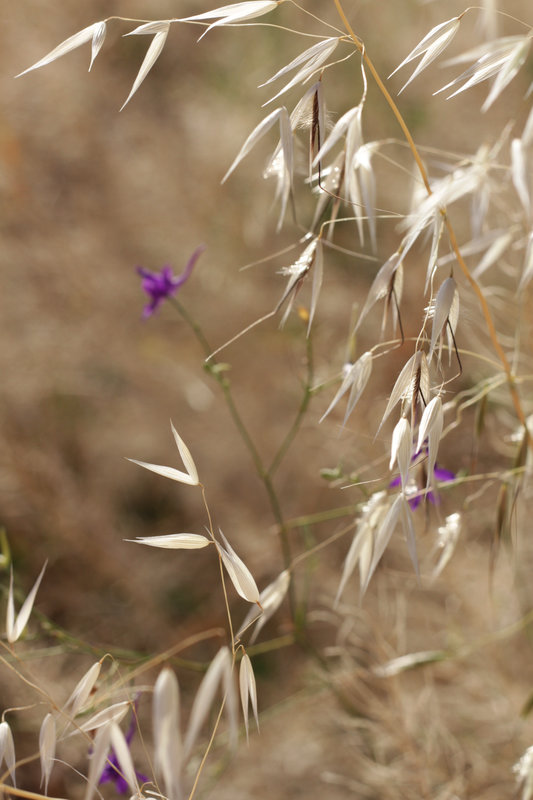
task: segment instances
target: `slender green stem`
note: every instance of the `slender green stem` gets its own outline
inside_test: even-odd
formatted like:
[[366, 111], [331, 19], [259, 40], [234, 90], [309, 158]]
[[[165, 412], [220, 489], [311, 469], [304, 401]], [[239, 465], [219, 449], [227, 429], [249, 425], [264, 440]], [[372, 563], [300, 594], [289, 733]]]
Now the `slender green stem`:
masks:
[[[281, 546], [283, 562], [285, 569], [290, 569], [292, 561], [292, 555], [288, 531], [285, 524], [279, 500], [273, 483], [271, 471], [267, 470], [234, 402], [230, 383], [221, 365], [211, 359], [204, 367], [219, 384], [232, 419], [252, 459], [257, 475], [264, 484], [269, 500], [271, 508], [278, 530]], [[190, 327], [198, 340], [206, 356], [211, 356], [213, 351], [208, 342], [200, 326], [179, 301], [174, 298], [168, 298], [172, 304]], [[292, 619], [296, 620], [296, 604], [292, 580], [288, 592]], [[287, 445], [294, 439], [295, 429]], [[283, 457], [287, 448], [284, 448]]]
[[[219, 363], [211, 361], [206, 364], [205, 368], [218, 383], [222, 391], [231, 416], [252, 459], [258, 475], [264, 480], [265, 469], [262, 460], [234, 402], [229, 381]], [[171, 303], [190, 327], [198, 340], [207, 357], [213, 352], [200, 326], [181, 303], [176, 298], [168, 298]]]
[[188, 800], [192, 800], [195, 794], [199, 780], [208, 756], [213, 745], [214, 741], [220, 722], [226, 701], [226, 695], [224, 695], [221, 704], [206, 750], [202, 758], [196, 774], [192, 788], [188, 797]]
[[313, 393], [312, 387], [314, 374], [312, 345], [311, 336], [308, 336], [306, 340], [306, 359], [307, 371], [305, 384], [303, 388], [303, 395], [301, 403], [296, 416], [292, 425], [274, 457], [268, 470], [268, 474], [272, 476], [277, 470], [285, 456], [300, 427]]
[[205, 336], [202, 329], [195, 319], [190, 314], [183, 304], [175, 298], [170, 296], [167, 298], [170, 303], [178, 312], [187, 323], [192, 330], [199, 342], [207, 357], [211, 354], [212, 349]]
[[227, 615], [232, 651], [234, 654], [234, 637], [233, 626], [229, 604], [227, 593], [222, 559], [220, 551], [219, 545], [214, 534], [212, 519], [206, 496], [204, 484], [200, 484], [204, 506], [207, 514], [209, 525], [209, 532], [212, 540], [217, 550], [218, 559], [225, 606]]

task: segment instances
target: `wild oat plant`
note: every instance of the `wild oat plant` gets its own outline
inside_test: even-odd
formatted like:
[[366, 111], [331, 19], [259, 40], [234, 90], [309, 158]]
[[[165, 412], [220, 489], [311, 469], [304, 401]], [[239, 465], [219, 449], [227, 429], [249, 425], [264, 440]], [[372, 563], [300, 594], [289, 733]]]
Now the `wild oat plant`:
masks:
[[[74, 48], [91, 46], [89, 70], [104, 47], [108, 27], [149, 40], [143, 60], [123, 106], [132, 102], [162, 52], [173, 26], [189, 26], [191, 37], [209, 38], [214, 28], [237, 26], [249, 37], [250, 26], [277, 26], [293, 44], [290, 63], [266, 65], [257, 124], [221, 172], [225, 186], [263, 138], [271, 142], [272, 153], [261, 176], [274, 184], [278, 231], [294, 240], [280, 273], [284, 282], [275, 306], [230, 340], [213, 344], [181, 297], [184, 282], [193, 280], [205, 246], [199, 245], [178, 278], [168, 266], [158, 273], [139, 267], [142, 288], [149, 298], [143, 315], [156, 326], [160, 304], [171, 304], [191, 329], [204, 351], [206, 371], [216, 383], [271, 506], [279, 546], [278, 575], [268, 585], [257, 586], [258, 565], [215, 524], [194, 453], [187, 447], [187, 418], [174, 420], [171, 429], [181, 462], [177, 468], [138, 460], [133, 463], [176, 483], [178, 492], [199, 492], [205, 509], [196, 530], [134, 539], [135, 544], [174, 551], [208, 549], [217, 564], [225, 604], [225, 642], [220, 646], [220, 632], [204, 631], [133, 666], [112, 653], [92, 664], [57, 696], [32, 676], [25, 662], [46, 622], [31, 617], [45, 566], [17, 613], [12, 570], [8, 592], [2, 664], [6, 674], [16, 673], [27, 700], [4, 710], [0, 726], [1, 787], [6, 796], [48, 797], [55, 772], [68, 773], [69, 797], [115, 796], [179, 799], [205, 793], [214, 781], [222, 746], [233, 756], [256, 732], [265, 709], [255, 687], [254, 657], [270, 648], [297, 646], [323, 685], [329, 688], [354, 750], [343, 774], [330, 770], [317, 775], [319, 796], [432, 798], [533, 796], [533, 730], [526, 728], [529, 707], [525, 696], [521, 731], [532, 747], [518, 749], [519, 707], [514, 730], [507, 733], [504, 755], [509, 782], [491, 786], [490, 756], [484, 768], [487, 780], [469, 786], [468, 746], [436, 740], [433, 773], [427, 759], [406, 761], [414, 775], [397, 777], [393, 762], [408, 759], [402, 748], [424, 751], [421, 739], [392, 744], [397, 719], [383, 696], [385, 683], [423, 672], [426, 682], [438, 681], [443, 668], [496, 641], [526, 635], [533, 613], [529, 606], [507, 628], [495, 630], [484, 643], [453, 642], [441, 649], [421, 642], [416, 651], [395, 653], [379, 644], [379, 618], [373, 644], [364, 641], [364, 614], [378, 580], [386, 593], [389, 582], [410, 581], [422, 606], [444, 571], [453, 571], [457, 543], [468, 542], [482, 498], [493, 530], [487, 557], [478, 567], [489, 581], [526, 535], [531, 506], [531, 282], [533, 277], [533, 83], [527, 88], [533, 32], [529, 21], [511, 18], [488, 2], [437, 23], [420, 41], [407, 43], [405, 57], [390, 76], [379, 75], [364, 34], [350, 23], [350, 9], [333, 0], [337, 23], [324, 22], [291, 0], [247, 0], [179, 19], [127, 20], [116, 16], [93, 23], [56, 46], [21, 76], [69, 54]], [[246, 336], [252, 350], [256, 326], [299, 321], [306, 352], [301, 400], [271, 463], [266, 461], [239, 411], [227, 370], [233, 341]], [[461, 155], [416, 144], [402, 112], [402, 102], [434, 61], [447, 58], [449, 79], [434, 92], [437, 104], [486, 85], [476, 128], [484, 138]], [[275, 478], [304, 423], [355, 453], [351, 466], [325, 464], [320, 480], [344, 491], [345, 505], [287, 520]], [[328, 323], [320, 310], [339, 269], [372, 275], [367, 288], [348, 296], [342, 314], [353, 317], [340, 353], [317, 365], [313, 356]], [[213, 646], [187, 714], [181, 712], [178, 655]], [[364, 131], [372, 103], [386, 103], [398, 136], [367, 140]], [[17, 731], [26, 715], [39, 717], [32, 756], [17, 760]], [[25, 764], [40, 762], [41, 793], [25, 785]], [[483, 130], [484, 113], [503, 103], [503, 126]], [[357, 406], [367, 401], [368, 417], [358, 462]], [[3, 570], [11, 569], [7, 538], [3, 537]], [[346, 105], [328, 107], [328, 93], [346, 98]], [[470, 41], [469, 49], [454, 53], [454, 38]], [[494, 451], [478, 466], [480, 442]], [[411, 576], [401, 567], [403, 547], [412, 563]], [[305, 533], [321, 523], [319, 538], [310, 543]], [[514, 33], [497, 38], [499, 25], [513, 26]], [[386, 191], [387, 180], [403, 187], [401, 194]], [[340, 94], [336, 74], [351, 76]], [[234, 619], [235, 593], [242, 599], [242, 612]], [[282, 636], [267, 622], [284, 619]], [[314, 630], [326, 623], [331, 635], [321, 638]], [[35, 630], [30, 642], [23, 642], [27, 626]]]

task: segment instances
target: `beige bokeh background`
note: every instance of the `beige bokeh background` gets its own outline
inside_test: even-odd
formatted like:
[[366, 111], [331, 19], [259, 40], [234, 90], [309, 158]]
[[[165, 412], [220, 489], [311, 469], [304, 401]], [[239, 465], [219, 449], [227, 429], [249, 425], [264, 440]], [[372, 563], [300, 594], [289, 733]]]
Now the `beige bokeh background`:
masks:
[[[45, 559], [50, 559], [38, 604], [45, 616], [92, 646], [148, 653], [162, 650], [190, 634], [224, 623], [211, 552], [168, 554], [123, 542], [136, 536], [202, 530], [206, 518], [199, 493], [143, 472], [123, 457], [179, 465], [168, 425], [171, 418], [193, 452], [215, 520], [248, 563], [262, 588], [283, 568], [269, 504], [215, 385], [202, 368], [202, 350], [169, 305], [148, 321], [140, 319], [144, 302], [135, 266], [157, 269], [169, 262], [178, 274], [199, 242], [208, 246], [180, 297], [215, 347], [274, 307], [285, 286], [277, 271], [295, 259], [298, 248], [244, 272], [240, 268], [294, 244], [302, 232], [289, 223], [278, 237], [272, 185], [260, 176], [274, 139], [261, 145], [222, 187], [220, 181], [246, 136], [266, 112], [259, 107], [271, 95], [256, 87], [308, 45], [308, 40], [268, 27], [213, 31], [198, 44], [196, 27], [173, 26], [161, 57], [131, 103], [119, 114], [150, 40], [146, 37], [121, 38], [133, 25], [115, 21], [89, 76], [87, 46], [15, 81], [13, 77], [77, 30], [109, 14], [146, 19], [179, 16], [205, 10], [195, 2], [44, 2], [6, 3], [1, 11], [0, 88], [1, 315], [0, 516], [9, 537], [20, 584], [28, 587]], [[418, 588], [400, 540], [360, 609], [354, 585], [340, 614], [330, 610], [348, 540], [325, 550], [311, 570], [315, 646], [339, 649], [329, 674], [320, 673], [296, 647], [263, 658], [259, 685], [264, 730], [217, 778], [206, 779], [205, 796], [241, 798], [255, 796], [499, 798], [513, 794], [512, 765], [533, 738], [530, 722], [518, 719], [531, 687], [530, 646], [524, 636], [390, 682], [379, 681], [366, 670], [378, 661], [408, 652], [466, 644], [513, 621], [531, 600], [522, 582], [515, 593], [512, 560], [501, 559], [491, 593], [488, 584], [488, 554], [494, 505], [465, 533], [454, 561], [437, 586]], [[394, 354], [343, 432], [340, 414], [317, 426], [334, 388], [320, 394], [311, 405], [297, 443], [278, 474], [276, 486], [287, 519], [359, 501], [362, 496], [321, 480], [320, 468], [342, 465], [349, 473], [387, 455], [387, 436], [373, 438], [392, 381], [407, 356]], [[220, 354], [229, 363], [236, 401], [267, 463], [294, 419], [305, 373], [304, 326], [294, 313], [282, 333], [271, 319]], [[519, 105], [532, 70], [516, 79], [499, 106], [481, 118], [485, 85], [449, 105], [430, 94], [444, 82], [437, 66], [401, 97], [401, 107], [419, 143], [470, 155], [484, 140], [495, 141], [508, 117], [524, 118], [528, 108]], [[346, 10], [382, 75], [387, 75], [431, 26], [463, 10], [457, 3], [383, 2], [346, 3]], [[315, 328], [315, 383], [333, 378], [342, 367], [354, 306], [362, 303], [376, 266], [330, 253]], [[360, 67], [353, 58], [323, 78], [332, 121], [360, 99]], [[410, 163], [400, 147], [390, 153], [405, 164], [407, 173], [380, 165], [380, 205], [405, 212], [410, 194]], [[383, 101], [371, 85], [364, 127], [367, 140], [399, 136]], [[412, 335], [419, 326], [420, 266], [414, 258], [407, 281], [406, 329]], [[443, 445], [444, 465], [455, 471], [470, 466], [471, 445], [458, 433]], [[323, 34], [324, 29], [288, 4], [278, 10], [282, 24]], [[381, 223], [377, 266], [398, 244], [394, 223]], [[433, 509], [420, 526], [422, 552], [429, 550], [438, 517]], [[455, 52], [470, 46], [481, 35], [472, 18], [459, 34]], [[305, 6], [337, 26], [333, 4], [321, 1]], [[478, 456], [491, 466], [497, 429], [491, 428]], [[78, 655], [51, 669], [78, 676], [85, 661]], [[291, 629], [286, 608], [267, 631], [272, 638]], [[308, 534], [316, 544], [336, 529], [318, 525]], [[508, 3], [505, 10], [527, 18], [528, 2]], [[442, 514], [452, 512], [464, 494], [445, 497]], [[344, 246], [359, 247], [353, 231], [339, 231]], [[370, 344], [375, 322], [361, 336], [360, 353]], [[500, 34], [518, 32], [511, 20], [503, 20]], [[193, 656], [210, 659], [218, 641]], [[237, 621], [246, 611], [235, 598], [232, 604]], [[193, 689], [198, 680], [185, 672], [179, 678]], [[480, 334], [476, 318], [469, 321], [472, 338]], [[310, 207], [303, 200], [300, 220], [304, 225]], [[297, 553], [311, 541], [295, 537]], [[287, 100], [290, 109], [298, 99], [298, 89]]]

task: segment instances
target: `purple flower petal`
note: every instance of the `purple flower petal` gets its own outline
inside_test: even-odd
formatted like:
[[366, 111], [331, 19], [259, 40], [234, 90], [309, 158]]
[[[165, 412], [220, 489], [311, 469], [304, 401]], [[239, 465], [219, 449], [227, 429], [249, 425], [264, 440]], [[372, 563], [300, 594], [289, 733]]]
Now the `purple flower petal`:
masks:
[[[436, 480], [444, 483], [453, 481], [456, 477], [455, 473], [435, 465], [434, 470], [434, 476]], [[420, 493], [408, 498], [409, 504], [412, 510], [416, 510], [422, 501], [424, 494]], [[438, 505], [440, 501], [439, 497], [433, 491], [429, 490], [424, 496], [434, 505]], [[389, 483], [390, 488], [398, 486], [401, 484], [401, 477], [398, 476]], [[422, 452], [421, 450], [412, 457], [411, 462], [414, 462]]]
[[443, 482], [449, 482], [454, 481], [456, 477], [455, 473], [443, 468], [439, 468], [436, 464], [434, 470], [434, 475], [437, 480]]
[[176, 277], [172, 276], [172, 267], [169, 265], [164, 265], [159, 273], [150, 271], [142, 267], [137, 267], [137, 272], [142, 278], [141, 284], [142, 288], [150, 298], [150, 302], [145, 307], [143, 311], [143, 318], [147, 318], [154, 314], [162, 302], [175, 294], [188, 279], [190, 276], [198, 258], [205, 249], [205, 245], [200, 245], [194, 252], [188, 261], [182, 274]]

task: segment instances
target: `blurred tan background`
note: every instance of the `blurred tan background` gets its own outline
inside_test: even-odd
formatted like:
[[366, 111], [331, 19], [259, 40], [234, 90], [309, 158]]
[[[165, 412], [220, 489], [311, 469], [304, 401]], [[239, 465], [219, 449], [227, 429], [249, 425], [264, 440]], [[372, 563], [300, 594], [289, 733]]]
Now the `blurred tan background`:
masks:
[[[273, 185], [260, 177], [275, 140], [272, 134], [222, 187], [220, 181], [249, 132], [267, 112], [259, 108], [271, 95], [255, 88], [307, 46], [309, 41], [269, 27], [214, 30], [198, 44], [199, 28], [174, 25], [158, 62], [128, 106], [119, 114], [149, 44], [149, 36], [121, 38], [134, 24], [113, 22], [90, 75], [88, 45], [18, 80], [13, 79], [69, 35], [110, 14], [149, 20], [205, 11], [197, 2], [47, 2], [4, 3], [1, 13], [0, 84], [1, 376], [0, 521], [7, 530], [20, 583], [28, 587], [47, 557], [50, 563], [38, 599], [41, 612], [96, 648], [125, 648], [142, 653], [162, 650], [187, 635], [224, 622], [211, 588], [216, 575], [209, 552], [168, 555], [124, 543], [123, 538], [184, 531], [202, 532], [205, 516], [199, 493], [140, 470], [124, 457], [180, 466], [168, 423], [172, 419], [194, 455], [215, 519], [249, 565], [262, 588], [283, 568], [270, 508], [213, 380], [202, 370], [203, 353], [191, 333], [168, 304], [149, 320], [140, 319], [145, 300], [135, 266], [156, 270], [169, 262], [179, 274], [197, 244], [208, 246], [179, 298], [199, 321], [214, 348], [275, 306], [285, 284], [276, 271], [294, 261], [300, 248], [242, 273], [239, 268], [293, 244], [302, 233], [289, 224], [276, 239], [277, 207], [272, 207]], [[390, 557], [387, 574], [358, 609], [354, 588], [344, 621], [329, 613], [348, 540], [322, 554], [314, 599], [320, 646], [336, 644], [340, 621], [356, 627], [356, 644], [346, 645], [349, 666], [339, 664], [337, 697], [297, 650], [265, 658], [260, 694], [262, 709], [271, 705], [264, 732], [215, 785], [217, 797], [275, 796], [485, 798], [513, 796], [512, 765], [533, 737], [532, 725], [517, 718], [531, 688], [530, 644], [495, 652], [490, 663], [478, 651], [467, 664], [454, 662], [361, 693], [365, 678], [354, 665], [476, 637], [516, 618], [520, 607], [510, 563], [503, 560], [501, 584], [488, 592], [489, 522], [462, 542], [454, 563], [437, 588], [417, 589], [401, 541]], [[319, 469], [342, 464], [348, 472], [386, 455], [387, 439], [374, 441], [373, 408], [380, 409], [404, 355], [390, 358], [390, 373], [377, 378], [342, 436], [338, 416], [316, 427], [334, 388], [314, 399], [297, 444], [278, 475], [277, 486], [287, 519], [362, 499], [320, 479]], [[272, 457], [295, 415], [305, 368], [304, 326], [294, 314], [281, 334], [271, 319], [220, 354], [230, 364], [235, 398], [262, 454]], [[437, 66], [401, 96], [401, 108], [418, 142], [470, 155], [486, 137], [496, 136], [531, 80], [531, 67], [512, 84], [505, 102], [481, 119], [479, 108], [487, 90], [484, 84], [452, 105], [430, 96], [444, 82]], [[385, 77], [431, 27], [463, 9], [456, 3], [383, 2], [346, 2], [346, 12]], [[371, 262], [349, 263], [330, 255], [316, 323], [316, 383], [334, 377], [344, 361], [354, 302], [360, 304], [375, 270]], [[324, 79], [332, 120], [360, 100], [360, 68], [353, 58]], [[400, 135], [373, 86], [363, 124], [366, 140]], [[471, 452], [457, 436], [445, 444], [443, 465], [456, 471], [470, 463]], [[396, 172], [379, 194], [384, 206], [406, 210], [403, 176]], [[324, 34], [324, 29], [287, 4], [278, 11], [281, 24]], [[393, 224], [380, 227], [378, 261], [383, 262], [398, 244]], [[307, 2], [306, 8], [337, 26], [332, 2]], [[459, 33], [453, 54], [474, 44], [474, 20]], [[357, 722], [365, 707], [372, 724], [363, 750]], [[289, 630], [286, 608], [269, 630], [272, 636]], [[505, 3], [505, 11], [527, 17], [529, 2]], [[503, 21], [499, 34], [518, 32], [509, 20]], [[344, 245], [356, 246], [353, 232], [339, 235]], [[299, 98], [298, 89], [286, 99], [290, 109]], [[318, 541], [333, 529], [314, 529]], [[235, 601], [235, 618], [245, 613]]]

